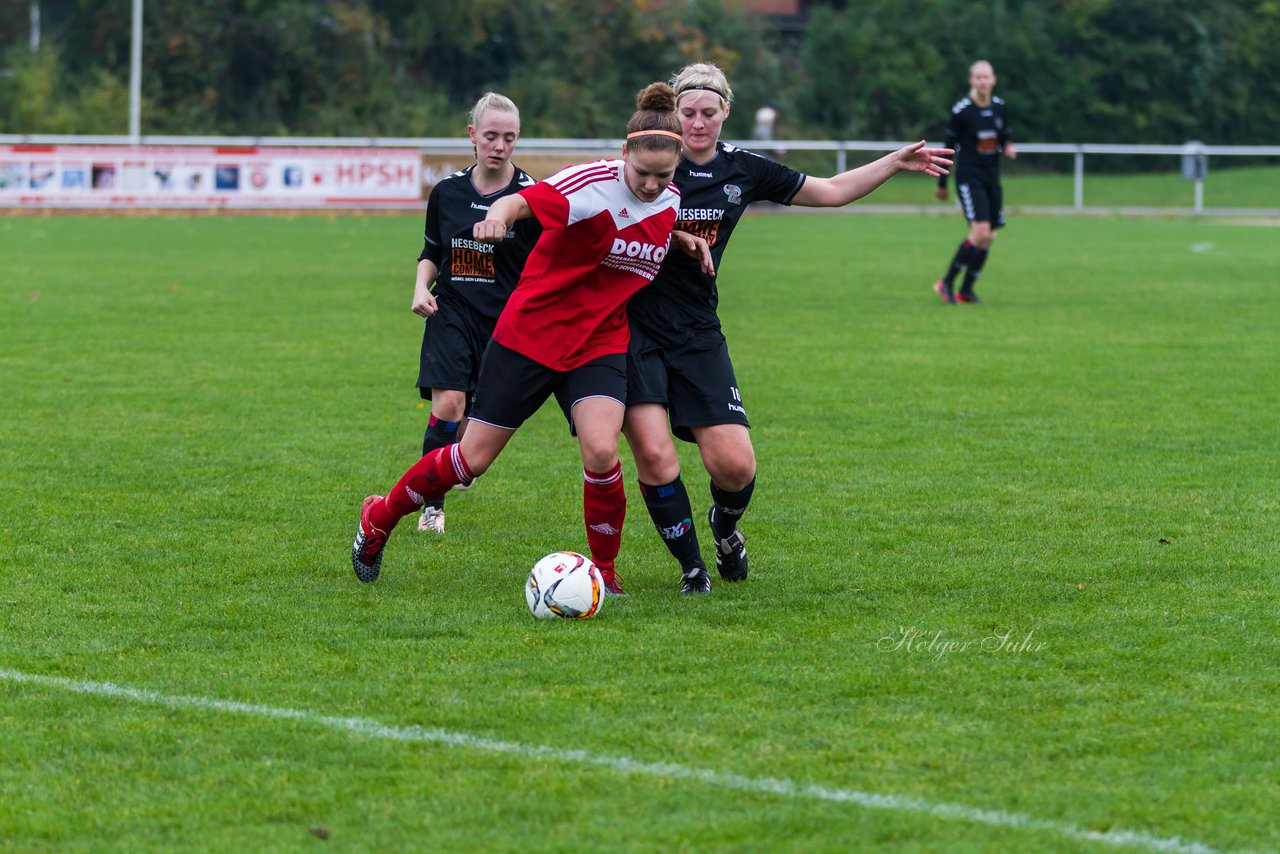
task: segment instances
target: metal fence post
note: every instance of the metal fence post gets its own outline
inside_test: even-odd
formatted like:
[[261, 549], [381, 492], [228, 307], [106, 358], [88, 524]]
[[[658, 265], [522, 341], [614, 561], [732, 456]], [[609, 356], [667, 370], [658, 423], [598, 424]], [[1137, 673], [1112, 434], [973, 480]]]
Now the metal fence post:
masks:
[[1197, 214], [1203, 213], [1203, 186], [1207, 173], [1207, 156], [1204, 151], [1203, 143], [1198, 140], [1191, 140], [1184, 144], [1181, 162], [1181, 169], [1183, 177], [1194, 182], [1194, 196], [1193, 211]]
[[142, 39], [143, 31], [142, 26], [143, 0], [133, 0], [131, 29], [129, 96], [129, 136], [132, 143], [136, 144], [140, 142], [141, 79]]
[[1074, 209], [1078, 211], [1083, 210], [1083, 189], [1084, 167], [1084, 154], [1082, 148], [1078, 148], [1074, 154]]

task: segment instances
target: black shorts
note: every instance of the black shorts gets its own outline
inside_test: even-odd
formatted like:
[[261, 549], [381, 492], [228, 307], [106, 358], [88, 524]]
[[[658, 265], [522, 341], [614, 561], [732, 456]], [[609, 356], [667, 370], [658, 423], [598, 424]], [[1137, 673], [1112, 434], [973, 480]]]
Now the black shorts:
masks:
[[476, 387], [480, 363], [485, 348], [492, 335], [497, 319], [490, 319], [465, 301], [442, 295], [438, 298], [438, 311], [425, 321], [420, 357], [420, 371], [417, 383], [422, 399], [431, 399], [431, 389], [456, 390], [471, 393]]
[[981, 174], [968, 173], [957, 177], [957, 192], [962, 210], [968, 222], [981, 221], [989, 222], [994, 229], [1005, 226], [1002, 189], [998, 175], [985, 176]]
[[684, 441], [695, 442], [691, 428], [727, 424], [749, 425], [724, 336], [717, 329], [697, 332], [677, 346], [664, 348], [633, 324], [631, 330], [631, 344], [628, 356], [628, 405], [659, 403], [667, 408], [673, 434]]
[[604, 355], [570, 371], [556, 371], [491, 340], [483, 356], [474, 402], [470, 419], [514, 431], [534, 414], [553, 393], [570, 425], [571, 433], [575, 433], [572, 417], [572, 405], [588, 397], [607, 397], [625, 405], [627, 389], [626, 354]]

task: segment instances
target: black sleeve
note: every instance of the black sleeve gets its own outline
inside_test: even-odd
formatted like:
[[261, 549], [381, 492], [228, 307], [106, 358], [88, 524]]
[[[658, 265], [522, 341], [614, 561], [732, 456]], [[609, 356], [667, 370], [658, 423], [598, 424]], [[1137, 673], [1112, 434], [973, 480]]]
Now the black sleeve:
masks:
[[[944, 147], [955, 150], [962, 135], [963, 125], [963, 111], [953, 111], [945, 133]], [[944, 174], [938, 177], [938, 186], [946, 188], [949, 175]], [[954, 171], [954, 163], [951, 171]]]
[[1003, 117], [1002, 129], [998, 138], [1001, 154], [1003, 154], [1003, 149], [1006, 144], [1012, 140], [1012, 129], [1009, 117], [1007, 105], [1005, 105], [1002, 111]]
[[424, 243], [422, 251], [418, 257], [418, 261], [429, 260], [439, 269], [443, 258], [443, 243], [440, 231], [439, 207], [440, 203], [440, 186], [438, 182], [433, 188], [429, 196], [424, 229]]
[[806, 175], [770, 159], [751, 152], [745, 152], [754, 174], [755, 188], [755, 200], [763, 200], [789, 206], [803, 185], [806, 179]]

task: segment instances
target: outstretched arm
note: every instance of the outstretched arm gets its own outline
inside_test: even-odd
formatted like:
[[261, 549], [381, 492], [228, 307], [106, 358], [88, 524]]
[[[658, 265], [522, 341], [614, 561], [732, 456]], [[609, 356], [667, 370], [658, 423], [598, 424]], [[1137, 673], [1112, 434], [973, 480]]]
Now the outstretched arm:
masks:
[[517, 220], [531, 218], [533, 212], [526, 199], [518, 193], [503, 197], [493, 204], [488, 211], [486, 218], [473, 226], [473, 236], [475, 240], [490, 243], [500, 243]]
[[947, 175], [952, 162], [949, 158], [955, 152], [951, 149], [933, 149], [925, 147], [926, 142], [921, 140], [870, 163], [825, 179], [808, 177], [792, 201], [795, 205], [814, 207], [833, 207], [842, 206], [866, 196], [900, 171], [919, 172], [936, 177]]

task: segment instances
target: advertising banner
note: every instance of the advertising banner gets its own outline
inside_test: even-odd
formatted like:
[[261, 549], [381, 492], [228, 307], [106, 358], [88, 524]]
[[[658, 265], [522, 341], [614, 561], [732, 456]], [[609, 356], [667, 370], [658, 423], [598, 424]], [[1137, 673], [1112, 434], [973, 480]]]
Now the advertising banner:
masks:
[[[511, 161], [537, 180], [541, 180], [549, 177], [570, 165], [621, 155], [617, 152], [585, 149], [546, 153], [531, 153], [522, 151], [517, 147]], [[425, 193], [429, 194], [430, 189], [442, 179], [475, 163], [475, 156], [469, 151], [455, 154], [430, 153], [422, 155], [422, 178]]]
[[0, 206], [104, 208], [108, 207], [243, 208], [411, 207], [422, 204], [422, 155], [413, 148], [308, 148], [163, 146], [0, 145]]

